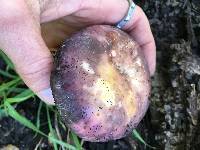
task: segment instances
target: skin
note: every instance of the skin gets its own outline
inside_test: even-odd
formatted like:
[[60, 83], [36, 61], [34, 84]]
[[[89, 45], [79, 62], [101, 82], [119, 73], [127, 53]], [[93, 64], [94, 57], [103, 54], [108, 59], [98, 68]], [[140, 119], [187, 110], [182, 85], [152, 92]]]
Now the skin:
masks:
[[[43, 101], [49, 104], [54, 104], [54, 102], [50, 88], [50, 75], [52, 68], [52, 64], [53, 60], [50, 52], [50, 48], [55, 47], [71, 32], [89, 25], [96, 24], [107, 24], [114, 25], [125, 16], [128, 8], [128, 2], [125, 0], [118, 0], [117, 4], [115, 0], [60, 0], [14, 0], [10, 1], [6, 0], [1, 0], [0, 11], [0, 48], [5, 52], [15, 65], [16, 70], [28, 87], [34, 91]], [[134, 40], [138, 42], [147, 61], [150, 72], [152, 76], [155, 70], [156, 59], [155, 61], [156, 53], [155, 42], [150, 28], [148, 20], [141, 8], [137, 6], [134, 14], [131, 19], [126, 25], [123, 30], [130, 34]], [[49, 38], [46, 33], [52, 32], [52, 38]], [[65, 30], [66, 27], [71, 30]], [[51, 21], [55, 23], [47, 23]]]

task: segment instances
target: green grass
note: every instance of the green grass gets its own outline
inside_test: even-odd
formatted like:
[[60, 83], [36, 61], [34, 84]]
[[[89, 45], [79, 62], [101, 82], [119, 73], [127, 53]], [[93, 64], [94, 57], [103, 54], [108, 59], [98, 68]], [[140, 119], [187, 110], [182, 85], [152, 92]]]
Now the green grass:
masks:
[[[30, 89], [26, 88], [26, 87], [20, 77], [16, 74], [14, 70], [14, 66], [12, 63], [4, 53], [0, 50], [0, 59], [3, 59], [6, 64], [7, 65], [5, 70], [0, 69], [0, 77], [2, 77], [4, 82], [0, 82], [0, 103], [1, 101], [0, 108], [0, 119], [3, 117], [8, 116], [12, 117], [14, 119], [19, 122], [23, 125], [32, 130], [36, 133], [35, 136], [40, 135], [48, 139], [50, 143], [52, 143], [54, 149], [56, 150], [60, 149], [61, 146], [63, 150], [64, 149], [77, 150], [83, 149], [81, 144], [78, 139], [78, 138], [74, 133], [73, 136], [70, 140], [71, 142], [75, 144], [70, 144], [64, 141], [68, 140], [66, 139], [62, 139], [64, 140], [59, 139], [56, 131], [53, 127], [53, 126], [52, 122], [53, 118], [50, 114], [50, 113], [54, 113], [56, 117], [59, 117], [56, 108], [45, 104], [41, 101], [39, 105], [36, 118], [36, 122], [34, 123], [33, 123], [25, 117], [16, 111], [18, 110], [14, 109], [21, 103], [25, 101], [30, 101], [37, 98], [36, 97], [35, 95]], [[49, 132], [47, 135], [45, 132], [40, 129], [42, 125], [40, 120], [42, 107], [45, 107], [46, 109], [47, 125], [48, 123]]]
[[[52, 145], [55, 150], [64, 149], [77, 150], [81, 150], [84, 142], [83, 140], [80, 141], [76, 134], [70, 131], [65, 127], [60, 119], [60, 118], [55, 107], [49, 106], [45, 104], [41, 101], [39, 104], [37, 112], [36, 121], [35, 123], [32, 122], [18, 112], [15, 108], [19, 105], [25, 101], [30, 101], [36, 99], [35, 95], [30, 89], [26, 88], [26, 87], [20, 77], [16, 74], [14, 70], [14, 66], [4, 53], [0, 50], [0, 59], [3, 59], [7, 65], [5, 70], [0, 70], [0, 77], [4, 78], [2, 83], [0, 80], [0, 119], [5, 116], [9, 116], [28, 128], [29, 128], [35, 132], [35, 136], [34, 137], [38, 135], [38, 134], [41, 135], [41, 140], [43, 137], [47, 138]], [[49, 132], [48, 134], [41, 130], [42, 125], [41, 118], [41, 112], [44, 108], [46, 109], [47, 127], [48, 125]], [[151, 147], [149, 148], [154, 148], [147, 144], [136, 130], [133, 130], [133, 136], [146, 146]], [[68, 137], [66, 139], [62, 139], [58, 126], [61, 126], [65, 131], [69, 133]]]
[[147, 147], [152, 148], [150, 149], [155, 149], [157, 148], [153, 147], [145, 142], [144, 140], [139, 133], [139, 131], [138, 133], [136, 129], [134, 129], [132, 133], [133, 137], [134, 137]]

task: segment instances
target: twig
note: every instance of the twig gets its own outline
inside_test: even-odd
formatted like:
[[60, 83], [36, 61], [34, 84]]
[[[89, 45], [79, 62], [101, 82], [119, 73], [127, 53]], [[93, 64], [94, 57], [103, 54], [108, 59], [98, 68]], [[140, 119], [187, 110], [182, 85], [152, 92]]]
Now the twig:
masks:
[[43, 139], [42, 137], [40, 140], [34, 149], [34, 150], [38, 150], [39, 147]]
[[191, 4], [189, 0], [187, 3], [187, 30], [189, 37], [189, 39], [194, 47], [196, 48], [198, 45], [198, 43], [194, 32], [192, 24], [191, 11]]

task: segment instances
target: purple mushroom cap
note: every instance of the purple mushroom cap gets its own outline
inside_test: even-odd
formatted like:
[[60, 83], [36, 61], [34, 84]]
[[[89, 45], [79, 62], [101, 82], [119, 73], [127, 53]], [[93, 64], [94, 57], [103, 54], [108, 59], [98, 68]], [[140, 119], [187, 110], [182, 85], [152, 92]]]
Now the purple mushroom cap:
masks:
[[148, 107], [149, 103], [148, 97], [150, 93], [150, 78], [149, 71], [144, 58], [138, 45], [128, 34], [114, 27], [106, 25], [96, 25], [94, 26], [88, 27], [66, 39], [62, 46], [58, 51], [55, 58], [55, 65], [51, 77], [51, 86], [56, 105], [65, 124], [80, 137], [87, 141], [98, 142], [119, 139], [129, 134], [136, 127], [143, 117]]

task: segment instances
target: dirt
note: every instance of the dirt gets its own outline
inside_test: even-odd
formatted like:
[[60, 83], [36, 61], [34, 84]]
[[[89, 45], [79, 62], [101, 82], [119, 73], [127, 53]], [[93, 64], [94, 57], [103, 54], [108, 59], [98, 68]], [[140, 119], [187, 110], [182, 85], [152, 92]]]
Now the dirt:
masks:
[[[200, 5], [199, 0], [184, 0], [180, 1], [176, 0], [137, 0], [136, 3], [142, 7], [149, 18], [157, 46], [157, 69], [152, 81], [152, 93], [150, 99], [151, 103], [148, 111], [146, 115], [139, 125], [137, 129], [146, 142], [158, 149], [175, 150], [195, 150], [199, 149], [200, 143]], [[39, 141], [40, 137], [38, 136], [34, 138], [34, 133], [10, 118], [5, 117], [0, 119], [0, 145], [3, 146], [8, 144], [12, 144], [22, 149], [33, 149]], [[87, 142], [83, 145], [86, 149], [97, 150], [129, 150], [131, 149], [140, 150], [150, 149], [130, 136], [123, 139], [105, 143], [93, 143]], [[38, 103], [29, 100], [28, 102], [18, 105], [17, 110], [21, 112], [28, 118], [34, 122], [36, 118], [35, 112], [37, 111]], [[52, 149], [44, 138], [41, 143], [43, 149]], [[42, 121], [46, 122], [44, 117]]]

